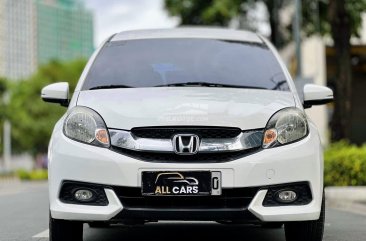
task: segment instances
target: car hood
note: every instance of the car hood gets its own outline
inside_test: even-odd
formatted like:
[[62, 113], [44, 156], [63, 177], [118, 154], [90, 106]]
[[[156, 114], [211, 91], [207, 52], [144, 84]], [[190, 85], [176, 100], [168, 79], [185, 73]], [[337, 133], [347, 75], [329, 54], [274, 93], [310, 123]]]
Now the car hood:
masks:
[[78, 98], [77, 105], [88, 107], [98, 112], [105, 121], [108, 128], [112, 128], [129, 130], [134, 127], [161, 126], [211, 126], [238, 127], [244, 130], [262, 128], [264, 128], [270, 117], [277, 111], [286, 107], [295, 106], [295, 102], [291, 92], [266, 90], [230, 88], [202, 87], [162, 87], [158, 88], [144, 88], [110, 89], [81, 91]]

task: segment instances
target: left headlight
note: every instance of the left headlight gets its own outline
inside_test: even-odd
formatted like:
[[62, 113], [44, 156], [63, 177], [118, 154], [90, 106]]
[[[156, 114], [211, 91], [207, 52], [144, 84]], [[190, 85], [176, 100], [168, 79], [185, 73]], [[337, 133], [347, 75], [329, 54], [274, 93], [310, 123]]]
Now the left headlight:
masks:
[[291, 143], [299, 140], [305, 137], [308, 133], [308, 125], [306, 117], [304, 113], [300, 110], [296, 108], [286, 108], [279, 111], [273, 115], [267, 124], [264, 135], [263, 140], [263, 148], [266, 148], [278, 146]]
[[63, 129], [64, 135], [71, 139], [81, 142], [97, 146], [104, 147], [110, 147], [109, 134], [103, 119], [98, 113], [89, 108], [77, 106], [71, 109], [68, 114], [64, 122]]

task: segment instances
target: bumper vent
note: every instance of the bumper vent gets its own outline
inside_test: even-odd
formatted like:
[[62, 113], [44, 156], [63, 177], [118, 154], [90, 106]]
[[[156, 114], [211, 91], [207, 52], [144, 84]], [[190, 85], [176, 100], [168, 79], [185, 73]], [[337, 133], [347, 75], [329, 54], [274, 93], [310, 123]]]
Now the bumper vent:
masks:
[[[274, 206], [279, 206], [298, 205], [305, 205], [309, 204], [312, 200], [312, 194], [308, 183], [306, 182], [302, 182], [300, 183], [296, 183], [270, 186], [263, 202], [263, 206], [267, 207]], [[282, 190], [290, 190], [294, 191], [298, 195], [296, 200], [294, 202], [288, 203], [289, 204], [279, 202], [276, 198], [276, 194]]]
[[[73, 204], [83, 205], [102, 206], [107, 206], [109, 203], [104, 190], [103, 186], [95, 184], [84, 183], [80, 182], [64, 181], [62, 185], [61, 190], [59, 196], [60, 200], [64, 203]], [[92, 191], [95, 196], [94, 198], [87, 202], [81, 202], [77, 200], [74, 196], [75, 192], [81, 189], [86, 189]]]

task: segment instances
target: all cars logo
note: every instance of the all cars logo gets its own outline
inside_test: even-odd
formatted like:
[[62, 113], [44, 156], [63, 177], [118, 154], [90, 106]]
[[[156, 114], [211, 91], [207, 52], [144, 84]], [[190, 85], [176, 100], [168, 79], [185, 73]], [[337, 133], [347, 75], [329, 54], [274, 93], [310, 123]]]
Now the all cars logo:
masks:
[[184, 177], [181, 173], [175, 172], [169, 172], [167, 173], [160, 173], [157, 177], [155, 183], [157, 184], [155, 190], [155, 194], [158, 195], [160, 194], [163, 195], [171, 194], [175, 195], [180, 194], [197, 194], [199, 191], [199, 182], [196, 178], [192, 177]]

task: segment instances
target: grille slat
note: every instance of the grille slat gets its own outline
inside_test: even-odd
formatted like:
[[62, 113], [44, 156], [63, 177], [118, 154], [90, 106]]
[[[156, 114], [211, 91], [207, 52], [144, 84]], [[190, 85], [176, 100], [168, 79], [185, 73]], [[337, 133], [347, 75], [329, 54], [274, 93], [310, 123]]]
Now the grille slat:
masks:
[[241, 151], [230, 152], [208, 153], [198, 153], [194, 155], [178, 155], [174, 153], [154, 152], [147, 152], [130, 150], [116, 147], [112, 147], [112, 151], [113, 150], [119, 153], [136, 159], [145, 161], [150, 162], [163, 162], [172, 163], [176, 162], [189, 163], [191, 162], [196, 163], [203, 162], [201, 163], [208, 162], [213, 162], [211, 163], [220, 162], [226, 162], [235, 160], [246, 156], [254, 153], [260, 150], [260, 148], [253, 148]]
[[241, 133], [241, 128], [221, 127], [138, 127], [131, 130], [132, 134], [140, 138], [163, 139], [170, 139], [176, 134], [183, 134], [185, 133], [198, 135], [201, 138], [233, 138], [237, 136]]

